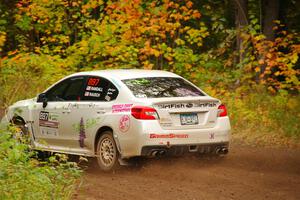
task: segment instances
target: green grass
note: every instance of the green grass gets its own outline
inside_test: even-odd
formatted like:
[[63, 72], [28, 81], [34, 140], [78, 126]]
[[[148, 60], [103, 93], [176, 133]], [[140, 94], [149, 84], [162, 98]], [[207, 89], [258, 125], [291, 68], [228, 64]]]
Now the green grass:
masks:
[[1, 125], [0, 130], [0, 200], [13, 199], [27, 200], [52, 199], [71, 199], [73, 193], [76, 188], [76, 183], [81, 175], [81, 170], [77, 167], [76, 163], [68, 162], [66, 155], [58, 154], [51, 157], [46, 161], [39, 161], [35, 155], [35, 152], [30, 150], [28, 145], [21, 142], [13, 137], [17, 128]]
[[295, 144], [299, 144], [300, 140], [300, 95], [291, 95], [284, 91], [280, 91], [277, 95], [272, 95], [263, 90], [254, 90], [247, 94], [239, 93], [231, 93], [225, 96], [223, 100], [227, 105], [232, 125], [233, 135], [239, 138], [251, 141], [252, 143], [279, 144], [277, 145], [288, 144], [286, 145]]

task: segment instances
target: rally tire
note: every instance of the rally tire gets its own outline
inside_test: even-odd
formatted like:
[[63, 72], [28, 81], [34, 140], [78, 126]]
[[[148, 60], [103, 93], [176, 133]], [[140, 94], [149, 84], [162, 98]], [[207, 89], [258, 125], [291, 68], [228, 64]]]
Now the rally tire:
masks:
[[119, 164], [118, 157], [119, 159], [119, 154], [115, 141], [114, 141], [112, 132], [108, 131], [105, 131], [98, 140], [97, 145], [96, 151], [97, 163], [100, 169], [104, 171], [110, 171], [118, 169], [120, 165]]

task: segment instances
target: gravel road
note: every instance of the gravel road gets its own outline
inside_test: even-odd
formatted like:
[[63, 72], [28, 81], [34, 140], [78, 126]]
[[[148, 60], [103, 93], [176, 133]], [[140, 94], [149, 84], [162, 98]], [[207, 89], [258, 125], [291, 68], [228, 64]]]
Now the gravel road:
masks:
[[90, 163], [85, 172], [81, 187], [74, 196], [73, 199], [85, 199], [94, 200], [98, 199], [111, 200], [195, 200], [202, 199], [204, 200], [233, 199], [253, 200], [268, 199], [277, 200], [281, 199], [296, 200], [300, 200], [300, 149], [271, 148], [244, 146], [240, 145], [235, 142], [231, 147], [231, 151], [226, 157], [222, 158], [201, 157], [191, 156], [176, 158], [150, 159], [145, 160], [137, 167], [124, 167], [117, 171], [109, 173], [99, 172], [95, 164]]

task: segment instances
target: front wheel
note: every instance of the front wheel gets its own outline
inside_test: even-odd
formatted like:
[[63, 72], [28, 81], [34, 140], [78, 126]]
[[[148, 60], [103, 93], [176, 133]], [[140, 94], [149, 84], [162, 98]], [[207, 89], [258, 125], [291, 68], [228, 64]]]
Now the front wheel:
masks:
[[117, 149], [116, 144], [113, 138], [113, 134], [109, 131], [105, 131], [100, 138], [97, 143], [97, 150], [96, 155], [97, 153], [97, 162], [99, 167], [104, 171], [108, 171], [117, 169], [119, 167], [119, 163], [118, 160], [119, 154]]
[[30, 144], [30, 138], [28, 129], [25, 123], [20, 119], [16, 118], [12, 120], [12, 124], [16, 127], [17, 127], [17, 131], [18, 130], [13, 137], [20, 141], [22, 143], [26, 144]]

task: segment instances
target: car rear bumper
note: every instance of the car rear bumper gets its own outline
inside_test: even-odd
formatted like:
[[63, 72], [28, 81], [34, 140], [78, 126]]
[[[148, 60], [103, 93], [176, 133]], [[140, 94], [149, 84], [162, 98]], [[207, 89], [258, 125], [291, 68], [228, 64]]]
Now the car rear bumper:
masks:
[[166, 154], [175, 155], [180, 151], [185, 152], [192, 152], [191, 148], [195, 148], [194, 152], [195, 151], [199, 152], [208, 153], [214, 151], [218, 147], [228, 147], [229, 142], [231, 137], [230, 132], [231, 129], [230, 124], [228, 117], [217, 118], [216, 126], [212, 128], [198, 129], [192, 129], [170, 130], [162, 129], [160, 125], [157, 121], [143, 121], [133, 120], [133, 126], [138, 128], [134, 130], [134, 132], [129, 133], [133, 137], [129, 140], [121, 142], [122, 146], [122, 157], [144, 156], [148, 156], [150, 152], [156, 149], [165, 150]]
[[217, 153], [221, 149], [226, 149], [228, 152], [229, 142], [222, 142], [220, 143], [199, 144], [180, 145], [166, 146], [159, 145], [155, 146], [146, 146], [142, 147], [141, 155], [144, 156], [150, 156], [148, 157], [157, 156], [165, 156], [163, 155], [170, 156], [180, 156], [189, 153], [201, 153], [199, 154]]

